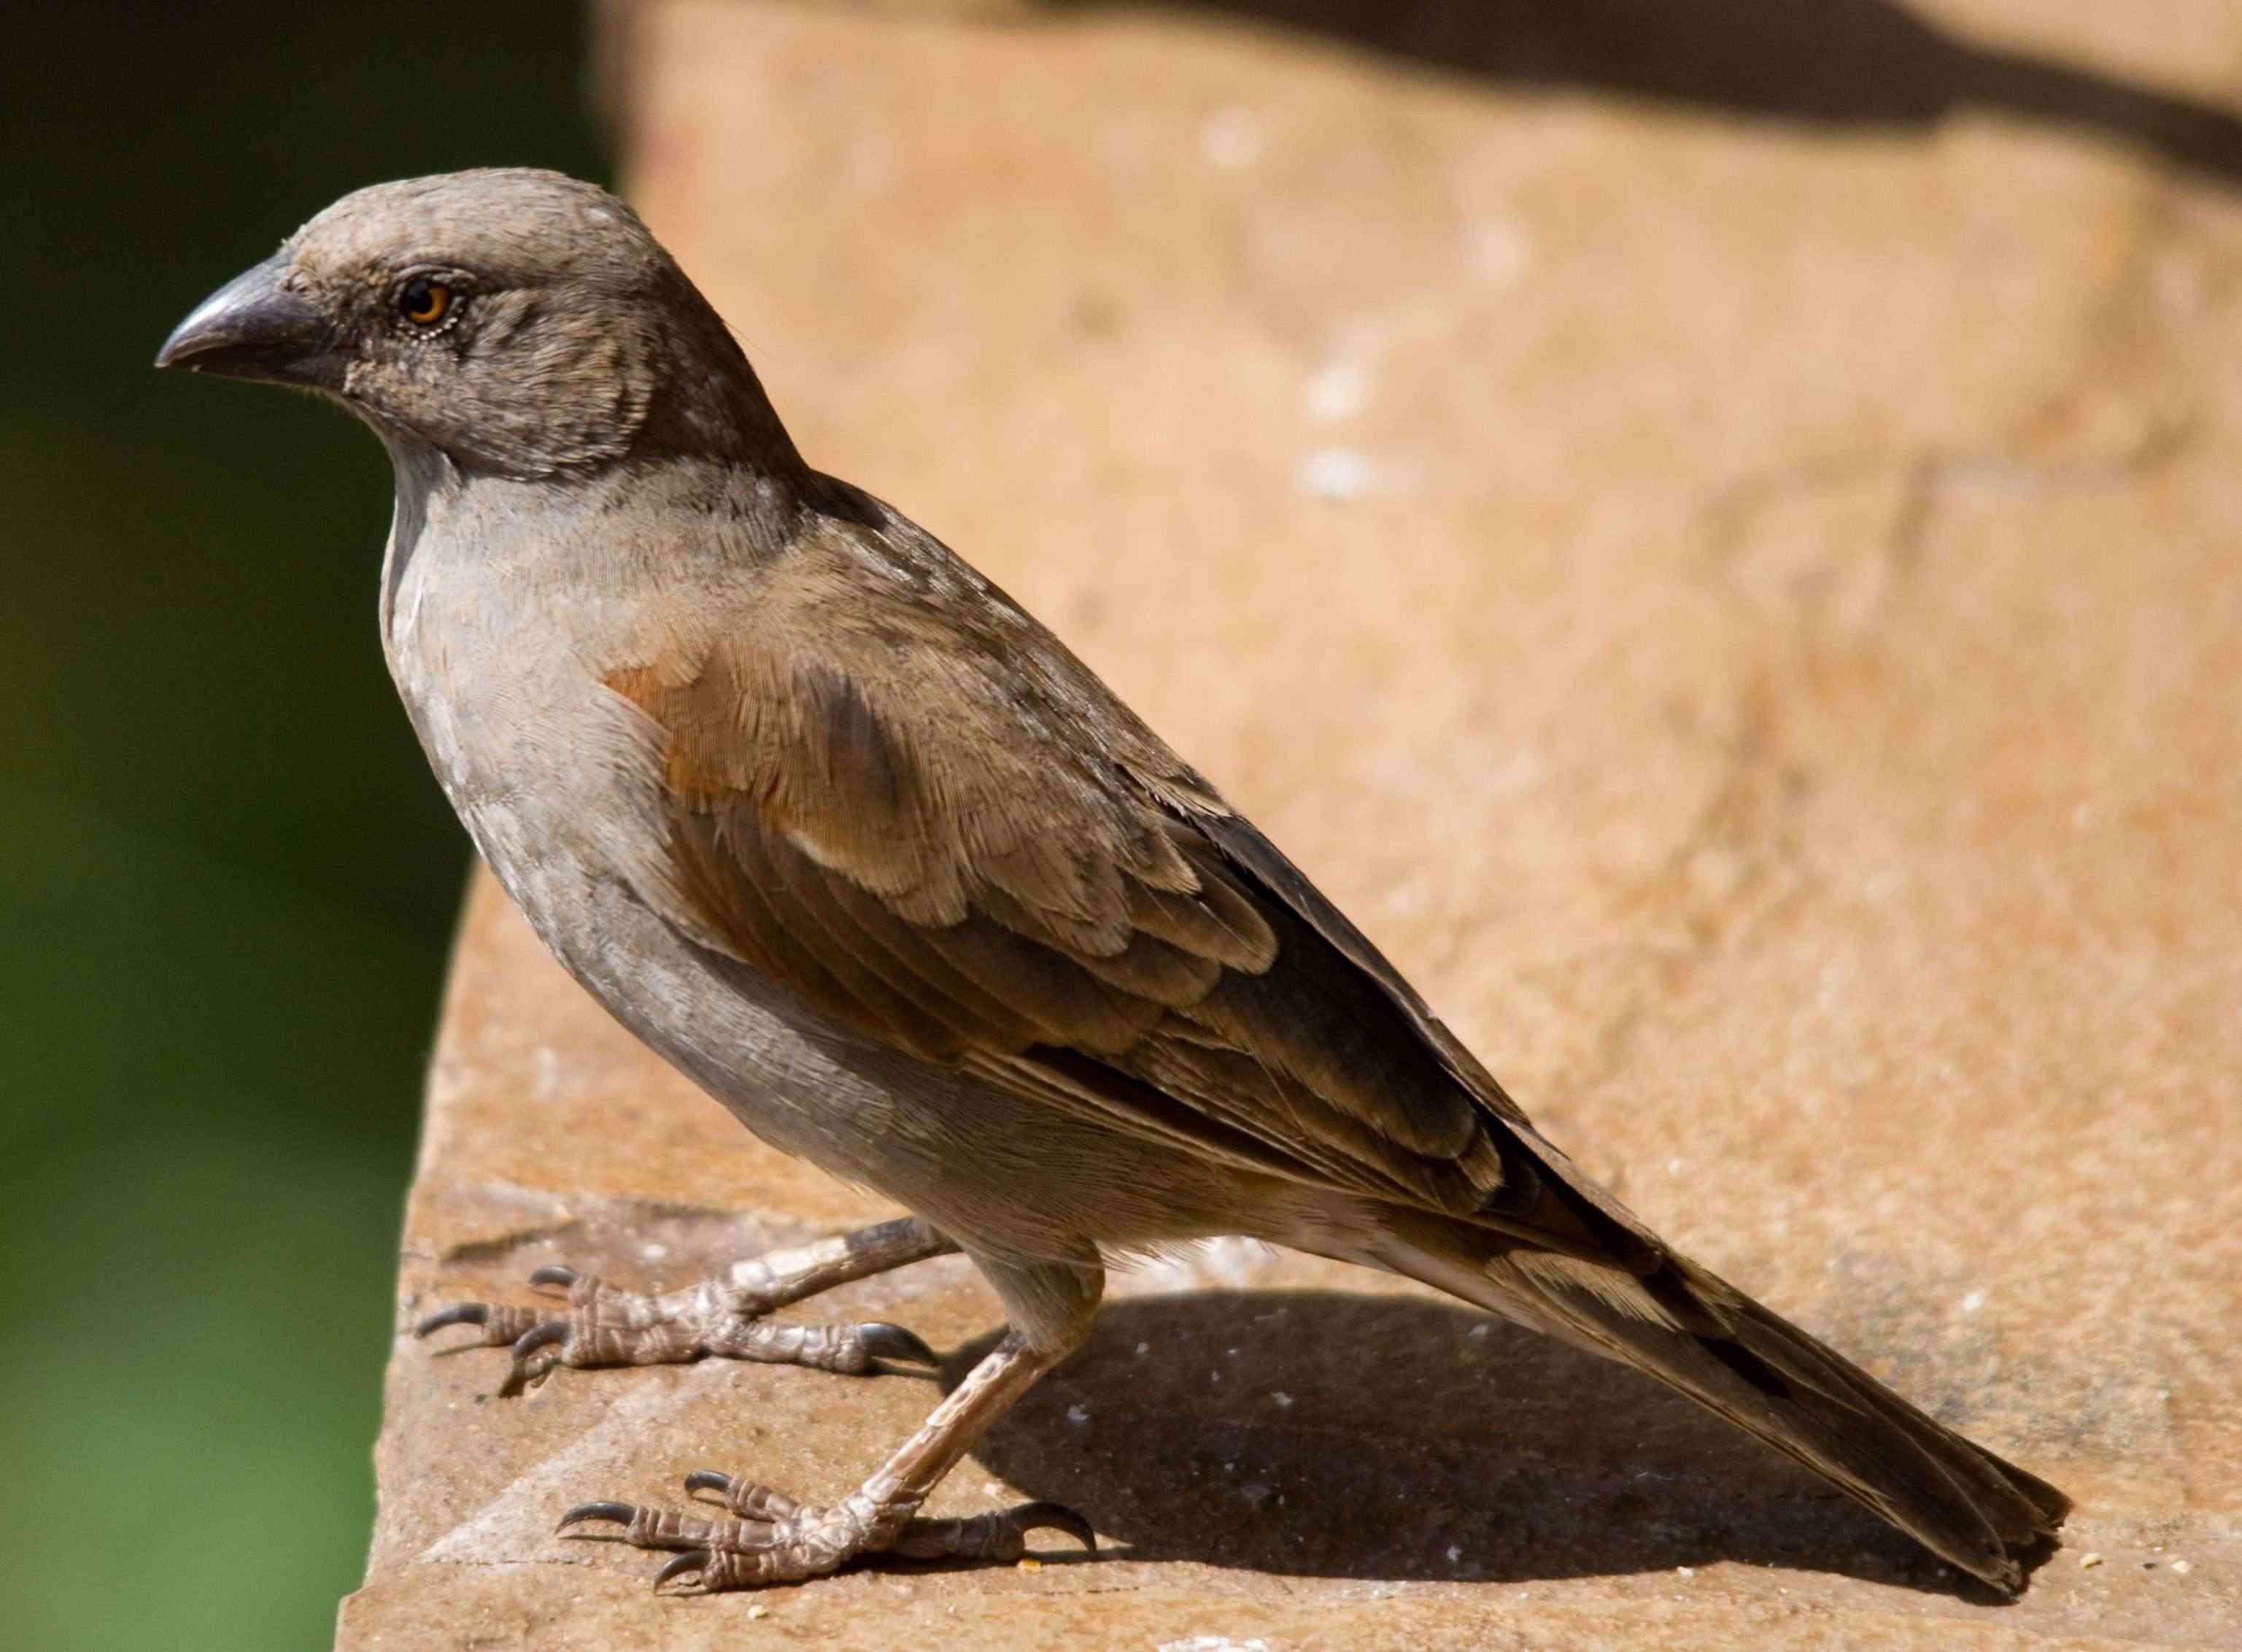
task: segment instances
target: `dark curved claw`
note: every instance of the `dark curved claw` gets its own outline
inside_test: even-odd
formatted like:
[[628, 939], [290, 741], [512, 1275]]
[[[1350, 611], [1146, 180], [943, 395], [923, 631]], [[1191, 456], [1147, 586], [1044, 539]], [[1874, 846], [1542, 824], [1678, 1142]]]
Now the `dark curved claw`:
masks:
[[688, 1494], [705, 1489], [716, 1491], [721, 1495], [728, 1496], [734, 1483], [732, 1476], [720, 1471], [701, 1469], [689, 1472], [684, 1478], [684, 1487]]
[[521, 1394], [533, 1374], [529, 1369], [531, 1357], [542, 1347], [566, 1340], [570, 1332], [566, 1321], [555, 1320], [536, 1325], [515, 1340], [512, 1346], [513, 1367], [500, 1390], [501, 1398]]
[[574, 1506], [562, 1515], [556, 1527], [556, 1532], [564, 1531], [572, 1525], [592, 1520], [604, 1520], [628, 1525], [637, 1512], [632, 1506], [616, 1501], [592, 1501]]
[[482, 1302], [467, 1302], [454, 1305], [424, 1317], [414, 1327], [415, 1338], [425, 1338], [436, 1331], [453, 1325], [467, 1324], [479, 1326], [487, 1325], [489, 1316], [489, 1305]]
[[1056, 1501], [1040, 1501], [1014, 1508], [1007, 1513], [1007, 1521], [1023, 1534], [1040, 1529], [1056, 1529], [1073, 1538], [1093, 1555], [1098, 1550], [1094, 1529], [1085, 1517], [1073, 1508]]
[[574, 1269], [560, 1265], [547, 1265], [538, 1267], [529, 1277], [531, 1286], [558, 1286], [564, 1288], [572, 1287], [580, 1277]]
[[704, 1572], [713, 1561], [711, 1552], [706, 1549], [695, 1549], [680, 1553], [660, 1568], [653, 1581], [653, 1588], [658, 1591], [664, 1584], [682, 1575]]
[[910, 1360], [937, 1367], [941, 1360], [925, 1341], [910, 1330], [889, 1322], [867, 1322], [857, 1326], [859, 1339], [867, 1352], [877, 1357]]

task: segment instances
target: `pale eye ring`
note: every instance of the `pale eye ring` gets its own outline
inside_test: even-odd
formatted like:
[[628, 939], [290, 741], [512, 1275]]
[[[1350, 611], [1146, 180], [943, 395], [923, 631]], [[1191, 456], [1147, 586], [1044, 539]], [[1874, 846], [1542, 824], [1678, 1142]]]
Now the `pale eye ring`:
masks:
[[455, 295], [453, 288], [445, 282], [428, 277], [415, 277], [406, 281], [397, 292], [396, 307], [402, 318], [417, 327], [430, 328], [442, 322], [453, 309]]

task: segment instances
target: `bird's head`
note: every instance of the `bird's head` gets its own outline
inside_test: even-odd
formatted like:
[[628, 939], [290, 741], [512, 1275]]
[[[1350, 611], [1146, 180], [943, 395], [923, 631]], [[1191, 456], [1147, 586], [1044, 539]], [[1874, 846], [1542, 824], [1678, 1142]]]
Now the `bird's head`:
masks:
[[717, 316], [629, 208], [599, 187], [543, 170], [487, 169], [377, 185], [345, 197], [305, 225], [273, 255], [217, 291], [172, 332], [156, 364], [298, 386], [333, 397], [374, 426], [394, 449], [434, 448], [462, 471], [536, 478], [595, 468], [639, 451], [695, 452], [765, 462], [792, 453], [744, 358]]

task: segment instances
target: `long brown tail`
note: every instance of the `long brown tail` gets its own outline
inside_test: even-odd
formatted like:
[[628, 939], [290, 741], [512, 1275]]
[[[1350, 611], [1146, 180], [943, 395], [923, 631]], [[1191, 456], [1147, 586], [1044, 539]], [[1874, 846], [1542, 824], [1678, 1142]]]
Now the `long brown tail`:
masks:
[[1392, 1270], [1647, 1372], [1808, 1467], [1957, 1567], [2010, 1593], [2023, 1588], [2025, 1558], [2048, 1541], [2071, 1506], [2061, 1491], [1938, 1423], [1822, 1343], [1704, 1270], [1676, 1256], [1650, 1279], [1573, 1258], [1510, 1248], [1484, 1230], [1433, 1218], [1401, 1224], [1374, 1259]]

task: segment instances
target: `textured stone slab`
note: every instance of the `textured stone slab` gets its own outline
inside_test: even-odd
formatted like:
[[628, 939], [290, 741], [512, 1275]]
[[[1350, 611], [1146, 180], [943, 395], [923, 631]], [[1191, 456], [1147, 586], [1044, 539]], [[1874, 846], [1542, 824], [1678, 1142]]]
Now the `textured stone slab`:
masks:
[[[2107, 143], [1990, 118], [1854, 137], [1417, 72], [1308, 38], [1125, 12], [970, 19], [681, 2], [627, 11], [633, 194], [736, 326], [812, 459], [899, 501], [1054, 623], [1368, 928], [1557, 1137], [1676, 1241], [2081, 1501], [2067, 1546], [2014, 1607], [1979, 1604], [1877, 1524], [1651, 1385], [1379, 1278], [1230, 1246], [1131, 1276], [1088, 1352], [1037, 1393], [943, 1490], [948, 1510], [1044, 1495], [1083, 1507], [1114, 1553], [1019, 1571], [861, 1573], [769, 1596], [654, 1602], [646, 1556], [551, 1536], [573, 1501], [665, 1495], [690, 1467], [739, 1468], [812, 1495], [848, 1486], [926, 1408], [934, 1384], [726, 1366], [558, 1376], [525, 1400], [497, 1401], [498, 1356], [397, 1347], [368, 1583], [343, 1608], [345, 1647], [967, 1646], [2233, 1645], [2242, 1622], [2242, 210]], [[547, 1260], [661, 1285], [889, 1212], [764, 1151], [602, 1018], [481, 884], [464, 923], [407, 1226], [399, 1322], [458, 1296], [508, 1295]], [[967, 1363], [998, 1322], [970, 1272], [948, 1259], [837, 1292], [823, 1311], [899, 1320]], [[2044, 0], [2017, 24], [2086, 64], [2158, 50], [2114, 9]]]

